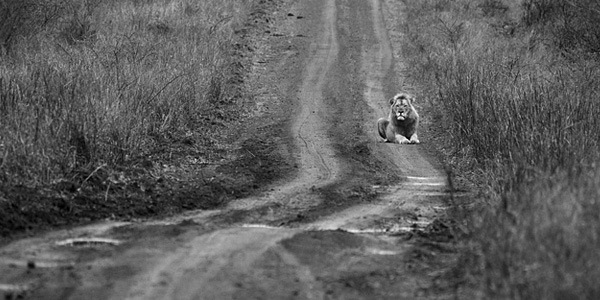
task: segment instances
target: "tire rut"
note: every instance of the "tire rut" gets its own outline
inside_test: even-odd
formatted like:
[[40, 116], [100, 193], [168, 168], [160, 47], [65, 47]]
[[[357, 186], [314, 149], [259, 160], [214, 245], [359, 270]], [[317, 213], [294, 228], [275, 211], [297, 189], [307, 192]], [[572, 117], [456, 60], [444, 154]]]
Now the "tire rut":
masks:
[[299, 174], [290, 181], [278, 184], [272, 191], [259, 196], [235, 200], [228, 204], [227, 210], [249, 210], [275, 204], [285, 206], [292, 210], [297, 209], [303, 209], [320, 204], [323, 199], [313, 191], [331, 184], [341, 178], [340, 161], [336, 156], [327, 131], [328, 123], [326, 116], [326, 109], [323, 99], [323, 94], [328, 75], [337, 58], [339, 49], [337, 40], [336, 23], [336, 3], [332, 0], [325, 1], [314, 1], [310, 4], [301, 4], [307, 7], [313, 5], [313, 10], [317, 7], [321, 14], [321, 28], [317, 31], [319, 34], [317, 38], [309, 47], [306, 65], [303, 72], [302, 82], [295, 97], [300, 105], [300, 110], [292, 125], [291, 132], [294, 137], [299, 154]]
[[305, 187], [314, 185], [323, 186], [334, 180], [339, 170], [339, 163], [335, 157], [331, 146], [328, 142], [328, 134], [325, 130], [327, 124], [317, 112], [323, 111], [323, 89], [325, 78], [337, 56], [338, 50], [335, 23], [335, 1], [327, 1], [323, 3], [324, 14], [323, 18], [324, 24], [323, 34], [317, 43], [311, 45], [310, 54], [310, 60], [307, 65], [305, 78], [299, 92], [299, 101], [303, 105], [293, 130], [296, 134], [298, 140], [302, 141], [300, 148], [303, 174], [296, 181]]

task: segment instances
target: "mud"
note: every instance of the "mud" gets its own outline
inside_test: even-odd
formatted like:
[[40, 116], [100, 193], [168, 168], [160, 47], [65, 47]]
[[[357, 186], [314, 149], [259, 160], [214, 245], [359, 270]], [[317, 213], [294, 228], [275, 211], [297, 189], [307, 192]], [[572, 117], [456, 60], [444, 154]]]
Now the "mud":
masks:
[[[268, 87], [257, 100], [254, 114], [271, 114], [275, 118], [291, 117], [288, 122], [279, 122], [283, 143], [272, 151], [294, 156], [295, 176], [283, 177], [253, 196], [233, 200], [221, 208], [189, 212], [161, 220], [138, 222], [109, 222], [71, 228], [15, 241], [0, 249], [0, 291], [8, 299], [368, 299], [443, 299], [451, 296], [435, 289], [434, 279], [441, 269], [424, 268], [424, 261], [452, 253], [452, 234], [444, 225], [444, 213], [449, 204], [446, 177], [426, 151], [427, 137], [422, 135], [423, 145], [398, 145], [382, 143], [376, 132], [375, 119], [386, 114], [386, 99], [405, 87], [398, 70], [379, 0], [362, 1], [322, 0], [295, 1], [289, 0], [277, 17], [276, 32], [266, 39], [264, 63], [256, 63], [251, 83]], [[437, 239], [428, 239], [435, 232]]]

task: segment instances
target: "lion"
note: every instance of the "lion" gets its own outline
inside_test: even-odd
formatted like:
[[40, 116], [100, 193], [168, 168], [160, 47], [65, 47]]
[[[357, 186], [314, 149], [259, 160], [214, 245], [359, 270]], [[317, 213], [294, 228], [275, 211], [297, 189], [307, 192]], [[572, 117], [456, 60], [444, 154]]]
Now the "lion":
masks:
[[388, 118], [380, 118], [377, 122], [379, 135], [384, 139], [384, 142], [388, 142], [402, 144], [420, 144], [417, 133], [417, 129], [419, 124], [419, 116], [413, 105], [414, 97], [406, 93], [399, 93], [389, 100], [390, 106], [390, 112]]

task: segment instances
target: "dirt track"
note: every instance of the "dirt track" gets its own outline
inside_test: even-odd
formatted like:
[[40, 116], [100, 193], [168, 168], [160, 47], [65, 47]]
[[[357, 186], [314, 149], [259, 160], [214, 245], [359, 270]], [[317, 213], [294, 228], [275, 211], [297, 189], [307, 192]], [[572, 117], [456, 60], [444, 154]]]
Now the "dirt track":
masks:
[[[409, 255], [412, 245], [406, 240], [427, 227], [446, 207], [443, 201], [447, 188], [444, 174], [430, 163], [422, 146], [383, 144], [377, 137], [374, 120], [386, 114], [386, 99], [404, 86], [395, 71], [391, 45], [384, 22], [381, 1], [310, 0], [293, 2], [289, 12], [300, 18], [283, 20], [279, 25], [281, 32], [302, 42], [306, 47], [288, 51], [269, 65], [273, 72], [296, 72], [284, 77], [292, 93], [287, 96], [296, 100], [295, 117], [290, 129], [296, 148], [299, 174], [293, 179], [276, 185], [262, 195], [238, 200], [219, 210], [194, 212], [166, 220], [141, 223], [107, 223], [52, 232], [42, 236], [16, 241], [0, 250], [0, 292], [10, 297], [21, 295], [26, 299], [404, 299], [426, 298], [419, 289], [428, 285], [427, 279], [411, 269]], [[352, 171], [352, 161], [345, 158], [335, 146], [347, 132], [339, 130], [342, 126], [355, 126], [365, 133], [372, 161], [390, 162], [402, 173], [403, 180], [392, 186], [370, 186], [379, 195], [376, 200], [327, 209], [304, 222], [283, 222], [313, 209], [326, 207], [326, 196], [318, 190], [342, 182], [361, 182]], [[362, 108], [362, 124], [348, 124], [332, 116], [333, 110], [351, 104]], [[344, 98], [340, 91], [359, 88], [361, 96]], [[87, 244], [68, 238], [103, 238]], [[350, 74], [354, 65], [360, 72]]]

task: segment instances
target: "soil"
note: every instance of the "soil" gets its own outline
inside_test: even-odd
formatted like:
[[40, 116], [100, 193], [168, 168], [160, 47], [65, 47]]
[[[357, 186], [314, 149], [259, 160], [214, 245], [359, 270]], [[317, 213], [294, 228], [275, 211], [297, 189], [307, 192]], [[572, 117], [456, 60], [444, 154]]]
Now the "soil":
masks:
[[[59, 219], [66, 220], [63, 228], [33, 232], [30, 237], [14, 236], [0, 249], [0, 292], [8, 299], [423, 299], [445, 299], [458, 297], [456, 285], [448, 271], [456, 258], [455, 235], [447, 212], [457, 198], [435, 158], [429, 154], [427, 135], [420, 134], [421, 145], [402, 145], [383, 143], [377, 134], [374, 121], [386, 114], [388, 98], [401, 90], [410, 89], [401, 75], [401, 57], [392, 50], [400, 40], [390, 37], [385, 12], [391, 10], [389, 2], [336, 0], [262, 1], [247, 28], [239, 32], [240, 57], [245, 67], [242, 89], [253, 91], [253, 97], [238, 100], [245, 113], [244, 120], [230, 120], [219, 133], [224, 140], [233, 141], [223, 152], [204, 163], [192, 164], [194, 153], [186, 152], [181, 158], [169, 174], [138, 185], [131, 197], [116, 197], [88, 212], [90, 224], [78, 226], [85, 219], [76, 204]], [[220, 145], [217, 140], [212, 145], [214, 154]], [[57, 225], [58, 221], [32, 223]], [[428, 133], [425, 118], [422, 132]]]

